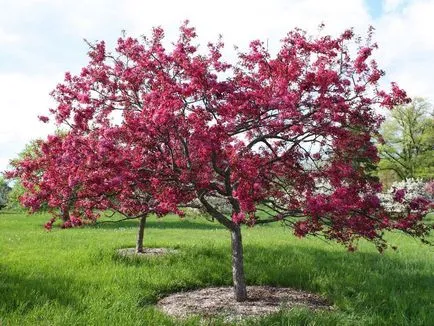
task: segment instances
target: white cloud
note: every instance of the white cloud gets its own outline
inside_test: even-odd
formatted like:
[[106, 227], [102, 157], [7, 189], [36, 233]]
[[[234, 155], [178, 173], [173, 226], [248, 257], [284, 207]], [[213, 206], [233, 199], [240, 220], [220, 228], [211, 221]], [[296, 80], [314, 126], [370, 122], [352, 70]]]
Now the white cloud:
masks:
[[408, 91], [411, 96], [423, 96], [434, 100], [434, 84], [431, 79], [434, 74], [434, 39], [431, 31], [434, 30], [434, 20], [431, 18], [434, 13], [434, 0], [416, 0], [414, 1], [402, 4], [402, 9], [395, 11], [386, 13], [380, 18], [376, 24], [377, 32], [377, 37], [380, 47], [378, 54], [378, 60], [381, 65], [385, 67], [389, 79], [396, 81], [404, 88]]
[[128, 31], [137, 34], [148, 33], [152, 26], [163, 25], [172, 40], [177, 28], [183, 20], [189, 19], [193, 26], [197, 26], [201, 40], [215, 40], [219, 34], [223, 35], [225, 42], [229, 47], [235, 44], [242, 47], [253, 39], [269, 40], [272, 45], [277, 45], [280, 39], [284, 37], [286, 33], [296, 27], [300, 27], [315, 32], [318, 26], [323, 22], [327, 24], [327, 31], [334, 33], [340, 32], [351, 26], [366, 26], [369, 22], [369, 16], [362, 0], [347, 1], [333, 0], [327, 1], [305, 0], [296, 0], [292, 1], [276, 0], [265, 1], [261, 0], [241, 1], [223, 0], [211, 3], [200, 2], [192, 0], [176, 1], [165, 0], [150, 2], [145, 2], [138, 0], [126, 0], [123, 9], [130, 27]]
[[14, 33], [12, 33], [6, 32], [0, 25], [0, 45], [7, 46], [11, 44], [18, 43], [21, 39], [21, 38], [18, 34]]
[[383, 9], [385, 12], [389, 12], [397, 10], [397, 9], [405, 3], [405, 0], [384, 0]]
[[8, 91], [2, 93], [1, 114], [2, 122], [0, 132], [0, 171], [5, 168], [5, 163], [23, 149], [25, 144], [32, 140], [46, 135], [53, 130], [53, 128], [40, 122], [37, 117], [38, 114], [45, 114], [52, 103], [48, 93], [54, 84], [52, 78], [40, 76], [31, 77], [21, 74], [2, 74], [0, 77], [0, 89]]
[[267, 43], [270, 52], [274, 53], [279, 49], [281, 39], [285, 37], [288, 32], [298, 27], [314, 34], [318, 33], [318, 28], [321, 23], [326, 23], [325, 33], [339, 34], [352, 26], [359, 32], [366, 32], [371, 22], [364, 0], [343, 1], [339, 0], [320, 1], [316, 0], [271, 0], [267, 1], [259, 0], [242, 1], [222, 0], [215, 2], [201, 2], [194, 0], [175, 1], [165, 0], [146, 2], [139, 0], [125, 0], [123, 4], [121, 16], [125, 17], [127, 24], [125, 28], [129, 34], [138, 35], [149, 35], [152, 27], [162, 26], [166, 34], [166, 39], [171, 42], [177, 39], [178, 29], [184, 20], [188, 19], [191, 26], [197, 27], [198, 41], [203, 47], [207, 42], [217, 40], [218, 36], [222, 34], [225, 45], [223, 52], [224, 59], [234, 62], [236, 53], [233, 48], [234, 44], [241, 50], [247, 49], [250, 40], [259, 39]]

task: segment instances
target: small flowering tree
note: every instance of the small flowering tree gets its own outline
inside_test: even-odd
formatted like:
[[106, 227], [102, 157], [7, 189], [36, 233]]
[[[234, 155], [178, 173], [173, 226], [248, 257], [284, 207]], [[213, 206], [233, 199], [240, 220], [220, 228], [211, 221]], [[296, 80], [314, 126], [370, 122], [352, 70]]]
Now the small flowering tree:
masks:
[[[13, 169], [6, 174], [10, 178], [18, 178], [25, 190], [24, 194], [20, 198], [21, 203], [32, 212], [38, 211], [43, 207], [48, 209], [54, 215], [45, 225], [46, 229], [50, 230], [57, 219], [62, 219], [62, 228], [67, 228], [80, 226], [84, 223], [92, 222], [99, 218], [101, 211], [111, 210], [121, 214], [127, 219], [140, 219], [137, 238], [136, 252], [143, 252], [143, 242], [146, 219], [151, 212], [161, 216], [171, 211], [164, 206], [159, 205], [158, 200], [153, 197], [150, 192], [152, 187], [145, 171], [135, 171], [131, 166], [131, 150], [126, 151], [117, 140], [119, 135], [105, 138], [96, 130], [83, 136], [72, 132], [49, 136], [45, 141], [39, 140], [33, 144], [32, 150], [18, 159], [11, 162]], [[178, 209], [172, 211], [182, 214]], [[106, 128], [105, 133], [110, 133]]]
[[[33, 141], [19, 154], [18, 158], [11, 160], [10, 164], [14, 169], [5, 173], [9, 179], [13, 179], [20, 184], [20, 188], [25, 190], [19, 194], [19, 199], [24, 206], [29, 208], [31, 212], [47, 209], [52, 210], [55, 206], [56, 210], [55, 215], [60, 218], [65, 222], [69, 220], [69, 213], [68, 202], [72, 196], [63, 191], [68, 179], [69, 171], [65, 169], [65, 165], [61, 164], [61, 158], [57, 156], [61, 137], [57, 136], [50, 136], [45, 142], [40, 139]], [[55, 180], [47, 178], [52, 169], [56, 170], [55, 175], [60, 176]], [[57, 191], [52, 191], [47, 186], [49, 183], [58, 185]], [[47, 170], [47, 177], [43, 177], [44, 170]]]
[[[232, 65], [221, 60], [222, 41], [208, 45], [208, 51], [199, 51], [194, 42], [196, 34], [194, 29], [185, 24], [180, 28], [180, 37], [169, 50], [163, 46], [164, 31], [160, 28], [154, 29], [151, 36], [140, 40], [129, 37], [120, 38], [114, 53], [107, 52], [104, 41], [91, 45], [89, 64], [76, 77], [68, 73], [52, 94], [59, 105], [51, 111], [57, 123], [67, 124], [71, 129], [71, 138], [93, 143], [96, 148], [106, 151], [102, 156], [82, 156], [96, 176], [111, 175], [88, 182], [84, 176], [93, 175], [86, 167], [74, 183], [90, 191], [86, 196], [87, 208], [104, 208], [99, 201], [89, 201], [93, 189], [103, 187], [102, 194], [112, 193], [105, 186], [106, 180], [118, 180], [108, 188], [148, 194], [163, 211], [173, 211], [194, 201], [199, 201], [209, 215], [227, 228], [231, 233], [233, 285], [236, 301], [247, 300], [244, 272], [241, 224], [251, 225], [281, 221], [293, 228], [296, 235], [321, 234], [354, 249], [358, 239], [364, 238], [375, 243], [379, 250], [386, 248], [383, 231], [396, 229], [423, 238], [430, 230], [420, 221], [427, 208], [422, 202], [416, 209], [402, 212], [390, 220], [390, 213], [382, 206], [378, 196], [382, 185], [368, 174], [378, 161], [378, 154], [373, 141], [382, 119], [375, 111], [376, 106], [390, 108], [408, 102], [405, 92], [393, 83], [390, 93], [380, 89], [378, 84], [383, 73], [370, 58], [376, 47], [371, 41], [371, 31], [363, 44], [349, 29], [337, 37], [325, 36], [313, 38], [300, 30], [292, 31], [283, 39], [278, 53], [272, 56], [260, 41], [252, 41], [247, 52], [238, 54], [238, 63]], [[116, 195], [116, 204], [126, 210], [137, 205], [128, 196]], [[104, 160], [112, 161], [111, 156], [119, 157], [116, 164], [100, 164]], [[347, 47], [358, 46], [358, 52], [354, 54]], [[72, 161], [75, 155], [69, 152]]]

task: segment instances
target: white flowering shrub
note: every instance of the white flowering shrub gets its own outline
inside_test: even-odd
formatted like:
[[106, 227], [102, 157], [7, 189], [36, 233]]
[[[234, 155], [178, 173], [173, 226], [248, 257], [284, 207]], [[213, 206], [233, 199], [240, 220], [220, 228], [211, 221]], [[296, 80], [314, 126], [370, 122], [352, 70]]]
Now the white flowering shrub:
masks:
[[[222, 214], [229, 215], [232, 213], [232, 207], [228, 201], [224, 198], [215, 196], [208, 196], [210, 197], [206, 197], [207, 201]], [[195, 199], [185, 206], [189, 209], [191, 210], [188, 212], [194, 213], [194, 210], [199, 210], [197, 211], [201, 214], [207, 214], [206, 210], [198, 199]]]
[[433, 190], [434, 182], [425, 182], [421, 180], [413, 179], [408, 179], [403, 181], [393, 183], [389, 190], [379, 196], [381, 203], [386, 210], [393, 213], [404, 213], [409, 208], [412, 210], [416, 210], [419, 202], [426, 201], [433, 202]]
[[429, 199], [430, 197], [431, 201], [434, 201], [434, 180], [431, 180], [425, 184], [425, 191]]

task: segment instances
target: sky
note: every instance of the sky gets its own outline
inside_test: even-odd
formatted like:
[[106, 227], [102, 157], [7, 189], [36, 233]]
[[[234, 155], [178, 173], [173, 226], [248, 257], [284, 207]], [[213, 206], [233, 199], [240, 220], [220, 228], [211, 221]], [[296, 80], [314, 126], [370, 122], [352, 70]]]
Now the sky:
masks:
[[167, 0], [151, 1], [141, 0], [0, 0], [0, 171], [5, 170], [10, 159], [14, 158], [31, 140], [45, 137], [55, 130], [55, 126], [41, 123], [37, 115], [47, 115], [48, 109], [56, 105], [48, 95], [63, 78], [65, 72], [78, 73], [87, 62], [87, 46], [83, 39], [91, 41], [105, 40], [110, 49], [124, 29], [128, 35], [137, 36], [149, 33], [153, 26], [163, 26], [169, 40], [175, 40], [180, 24], [187, 19], [196, 27], [200, 44], [216, 40], [221, 33], [226, 45], [225, 55], [229, 58], [234, 55], [233, 45], [237, 45], [243, 50], [253, 38], [267, 41], [271, 50], [276, 49], [286, 33], [297, 26], [317, 36], [319, 24], [324, 23], [326, 27], [324, 32], [336, 35], [351, 27], [363, 35], [371, 24], [376, 30], [374, 39], [379, 45], [376, 57], [380, 67], [386, 71], [386, 82], [395, 81], [412, 96], [422, 96], [434, 103], [434, 35], [434, 0], [220, 0], [216, 1], [184, 0]]

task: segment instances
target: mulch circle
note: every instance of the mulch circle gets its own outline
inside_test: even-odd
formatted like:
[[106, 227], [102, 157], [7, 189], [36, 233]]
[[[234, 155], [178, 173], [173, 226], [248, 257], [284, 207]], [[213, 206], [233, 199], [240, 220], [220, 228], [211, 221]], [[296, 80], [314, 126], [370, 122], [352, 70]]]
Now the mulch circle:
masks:
[[232, 287], [220, 287], [206, 288], [198, 290], [172, 294], [160, 300], [157, 304], [164, 312], [171, 316], [178, 318], [184, 318], [194, 315], [199, 315], [206, 318], [213, 317], [221, 317], [227, 321], [241, 320], [246, 318], [263, 316], [269, 314], [278, 312], [283, 309], [290, 309], [296, 307], [303, 307], [315, 310], [323, 309], [327, 310], [331, 310], [332, 306], [323, 298], [315, 294], [289, 288], [285, 288], [266, 286], [247, 286], [248, 300], [244, 302], [239, 302], [235, 301]]
[[135, 248], [122, 248], [117, 250], [117, 253], [121, 256], [129, 257], [146, 256], [155, 256], [168, 254], [172, 254], [177, 252], [177, 250], [169, 248], [144, 248], [143, 252], [137, 253], [136, 254]]

